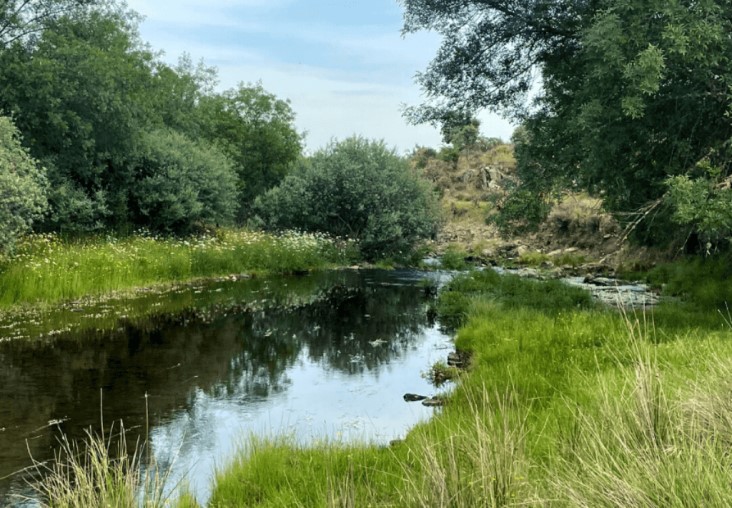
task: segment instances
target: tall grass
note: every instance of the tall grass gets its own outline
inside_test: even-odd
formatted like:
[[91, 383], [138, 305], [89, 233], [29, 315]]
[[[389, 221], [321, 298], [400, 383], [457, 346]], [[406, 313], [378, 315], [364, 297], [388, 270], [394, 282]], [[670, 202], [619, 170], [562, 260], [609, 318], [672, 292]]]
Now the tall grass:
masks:
[[168, 506], [171, 501], [166, 493], [167, 473], [158, 469], [144, 459], [144, 446], [138, 443], [132, 450], [128, 449], [124, 427], [120, 426], [118, 433], [110, 432], [107, 438], [103, 435], [96, 435], [90, 429], [82, 443], [69, 441], [65, 435], [60, 438], [60, 448], [52, 462], [46, 463], [36, 462], [34, 468], [39, 480], [31, 485], [36, 491], [41, 506], [52, 508], [82, 508], [97, 507], [120, 508], [155, 508]]
[[214, 236], [183, 240], [140, 236], [117, 239], [111, 238], [72, 242], [64, 242], [52, 235], [36, 235], [25, 240], [14, 255], [0, 262], [0, 308], [25, 303], [50, 303], [166, 282], [177, 282], [204, 277], [211, 277], [250, 272], [297, 272], [348, 262], [349, 246], [321, 236], [304, 234], [274, 235], [249, 231], [222, 230]]
[[676, 391], [664, 379], [664, 372], [654, 357], [641, 353], [635, 361], [635, 376], [628, 375], [619, 380], [597, 379], [598, 400], [595, 406], [574, 408], [578, 431], [567, 453], [558, 458], [546, 472], [556, 496], [572, 506], [595, 507], [656, 506], [672, 507], [695, 506], [729, 506], [732, 502], [732, 493], [729, 488], [732, 465], [730, 429], [732, 422], [732, 401], [730, 397], [732, 365], [728, 357], [713, 357], [711, 370], [704, 375], [705, 380]]

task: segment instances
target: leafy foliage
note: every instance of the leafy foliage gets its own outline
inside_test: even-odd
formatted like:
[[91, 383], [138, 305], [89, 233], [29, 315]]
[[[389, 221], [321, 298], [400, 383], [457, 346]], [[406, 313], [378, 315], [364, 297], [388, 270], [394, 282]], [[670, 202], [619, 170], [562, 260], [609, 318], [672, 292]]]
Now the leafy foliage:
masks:
[[353, 137], [344, 141], [333, 143], [313, 156], [310, 160], [302, 161], [299, 168], [285, 178], [280, 186], [267, 192], [256, 201], [255, 209], [267, 227], [274, 229], [296, 229], [325, 233], [358, 241], [363, 255], [368, 258], [404, 254], [420, 239], [434, 235], [438, 219], [436, 199], [426, 183], [410, 170], [408, 163], [386, 147], [383, 142], [369, 141], [359, 137]]
[[[558, 180], [602, 195], [608, 208], [619, 213], [634, 210], [664, 195], [666, 178], [684, 174], [706, 156], [726, 175], [730, 173], [728, 140], [732, 137], [732, 124], [729, 120], [732, 40], [726, 35], [732, 30], [732, 5], [718, 0], [691, 1], [594, 0], [587, 2], [560, 1], [518, 3], [511, 0], [480, 0], [435, 2], [430, 0], [405, 0], [405, 32], [430, 29], [443, 34], [443, 45], [426, 71], [417, 78], [431, 99], [423, 106], [409, 110], [411, 120], [441, 124], [456, 116], [467, 117], [485, 107], [511, 114], [525, 126], [524, 143], [517, 152], [521, 177], [549, 187]], [[531, 108], [527, 99], [536, 75], [541, 72], [541, 92]]]
[[[35, 26], [32, 43], [25, 37], [9, 37], [6, 48], [0, 45], [0, 110], [14, 114], [31, 154], [48, 169], [51, 210], [42, 228], [48, 230], [77, 233], [111, 229], [125, 231], [140, 225], [159, 231], [180, 233], [190, 231], [194, 223], [230, 223], [236, 215], [241, 221], [247, 217], [250, 205], [257, 195], [278, 183], [301, 153], [301, 137], [293, 127], [294, 115], [288, 103], [265, 91], [261, 86], [243, 86], [221, 93], [214, 92], [215, 70], [184, 55], [177, 66], [166, 65], [140, 40], [137, 30], [138, 16], [116, 1], [98, 5], [92, 1], [44, 1], [35, 3], [5, 3], [0, 9], [0, 39], [3, 35], [3, 9], [19, 9], [16, 25], [33, 13], [48, 8], [42, 24]], [[171, 153], [174, 147], [182, 152], [179, 157]]]
[[249, 217], [249, 209], [256, 196], [278, 184], [301, 154], [303, 140], [293, 125], [295, 116], [290, 104], [265, 91], [261, 85], [241, 85], [237, 88], [227, 91], [220, 95], [209, 96], [203, 102], [201, 115], [204, 135], [222, 149], [232, 159], [238, 178], [240, 205], [237, 218], [241, 221]]
[[678, 175], [667, 180], [668, 188], [666, 200], [674, 210], [672, 220], [678, 224], [689, 227], [700, 236], [700, 240], [705, 244], [707, 249], [732, 239], [732, 191], [729, 185], [729, 181], [720, 181], [721, 170], [704, 161], [697, 166], [704, 171], [703, 175], [693, 178], [687, 175]]
[[550, 206], [545, 200], [542, 194], [535, 193], [525, 188], [519, 187], [511, 190], [497, 206], [498, 212], [494, 215], [489, 216], [487, 220], [496, 224], [502, 235], [520, 234], [536, 230], [541, 222], [546, 218], [550, 210]]
[[18, 236], [30, 230], [34, 220], [38, 219], [47, 207], [46, 194], [46, 179], [43, 171], [21, 145], [17, 129], [9, 118], [0, 116], [0, 252], [5, 251], [12, 247]]
[[128, 195], [132, 182], [129, 161], [150, 114], [145, 99], [152, 88], [151, 83], [153, 56], [140, 42], [134, 29], [135, 20], [123, 12], [93, 12], [57, 19], [45, 29], [34, 48], [17, 44], [0, 54], [0, 107], [14, 113], [32, 154], [47, 167], [52, 188], [59, 190], [51, 196], [53, 211], [49, 227], [62, 230], [93, 230], [105, 225], [118, 226], [129, 222]]
[[101, 3], [97, 0], [38, 0], [34, 1], [20, 0], [3, 0], [0, 4], [0, 47], [9, 45], [15, 42], [26, 41], [37, 35], [46, 25], [61, 16], [76, 12], [82, 11], [84, 7], [95, 5]]
[[192, 141], [181, 134], [171, 131], [155, 131], [145, 136], [135, 167], [135, 184], [132, 188], [131, 195], [136, 223], [145, 225], [156, 231], [168, 233], [191, 233], [197, 225], [226, 225], [232, 222], [236, 206], [236, 175], [227, 157], [213, 147]]

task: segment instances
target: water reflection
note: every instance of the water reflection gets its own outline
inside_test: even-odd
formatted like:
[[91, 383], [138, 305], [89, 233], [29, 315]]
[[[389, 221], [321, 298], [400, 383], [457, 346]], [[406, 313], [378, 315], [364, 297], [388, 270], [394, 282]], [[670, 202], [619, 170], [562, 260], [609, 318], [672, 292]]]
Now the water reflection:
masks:
[[[251, 433], [289, 433], [302, 441], [323, 436], [388, 440], [430, 413], [419, 405], [407, 405], [399, 398], [404, 391], [430, 391], [419, 372], [444, 355], [447, 338], [426, 324], [427, 298], [417, 282], [422, 274], [375, 272], [336, 272], [297, 278], [275, 278], [217, 284], [178, 293], [176, 298], [191, 299], [186, 309], [139, 322], [121, 321], [113, 331], [96, 332], [88, 330], [46, 341], [13, 341], [0, 346], [0, 478], [29, 465], [28, 450], [38, 461], [51, 458], [59, 431], [78, 439], [89, 426], [99, 426], [101, 401], [105, 423], [123, 419], [133, 442], [149, 425], [152, 448], [161, 465], [172, 465], [174, 477], [186, 476], [199, 496], [205, 499], [213, 464], [222, 464], [239, 443], [239, 439]], [[9, 491], [23, 491], [23, 479], [17, 476], [0, 481], [0, 501], [7, 498]]]

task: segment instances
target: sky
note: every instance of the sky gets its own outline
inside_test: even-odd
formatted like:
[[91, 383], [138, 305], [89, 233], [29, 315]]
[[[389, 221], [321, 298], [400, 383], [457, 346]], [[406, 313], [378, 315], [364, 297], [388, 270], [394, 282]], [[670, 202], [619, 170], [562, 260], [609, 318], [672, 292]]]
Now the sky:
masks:
[[[265, 89], [282, 99], [289, 99], [296, 116], [296, 128], [305, 134], [306, 149], [311, 152], [336, 139], [342, 139], [355, 134], [374, 139], [382, 139], [401, 153], [407, 153], [416, 146], [440, 147], [440, 131], [428, 125], [411, 126], [402, 118], [403, 106], [419, 104], [422, 98], [421, 90], [414, 80], [415, 73], [425, 68], [436, 53], [440, 40], [437, 34], [424, 32], [401, 37], [402, 6], [394, 0], [128, 0], [128, 6], [145, 17], [140, 26], [141, 37], [155, 49], [164, 52], [163, 60], [174, 64], [185, 52], [196, 62], [201, 60], [218, 69], [219, 90], [230, 89], [241, 83], [261, 83]], [[485, 111], [479, 115], [482, 135], [508, 140], [514, 128], [508, 122]]]

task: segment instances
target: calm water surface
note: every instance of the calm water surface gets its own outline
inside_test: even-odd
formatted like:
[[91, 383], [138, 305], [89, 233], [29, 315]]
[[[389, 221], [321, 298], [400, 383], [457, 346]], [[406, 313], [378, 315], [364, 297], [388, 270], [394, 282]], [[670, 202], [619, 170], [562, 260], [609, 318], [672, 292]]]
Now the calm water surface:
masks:
[[[29, 452], [39, 461], [52, 458], [61, 431], [73, 439], [81, 438], [88, 428], [123, 420], [130, 443], [149, 432], [152, 453], [161, 467], [170, 469], [173, 483], [183, 477], [202, 503], [209, 497], [214, 468], [224, 465], [249, 436], [286, 435], [304, 444], [323, 438], [384, 443], [404, 435], [411, 426], [431, 415], [431, 409], [401, 400], [405, 391], [430, 395], [436, 391], [421, 375], [434, 362], [445, 359], [452, 342], [426, 317], [430, 301], [423, 286], [425, 278], [439, 284], [446, 275], [401, 271], [341, 271], [297, 277], [272, 277], [183, 288], [169, 294], [144, 297], [134, 304], [162, 308], [157, 316], [144, 320], [120, 319], [112, 330], [70, 332], [44, 339], [0, 341], [0, 506], [21, 504], [16, 495], [28, 495], [27, 474], [13, 474], [31, 465]], [[172, 300], [178, 302], [171, 314], [163, 311]]]

